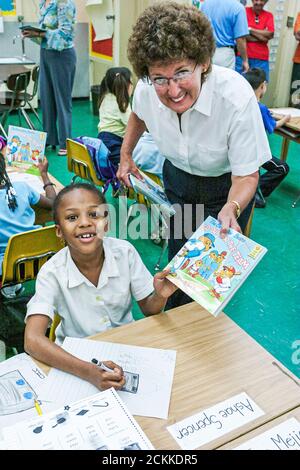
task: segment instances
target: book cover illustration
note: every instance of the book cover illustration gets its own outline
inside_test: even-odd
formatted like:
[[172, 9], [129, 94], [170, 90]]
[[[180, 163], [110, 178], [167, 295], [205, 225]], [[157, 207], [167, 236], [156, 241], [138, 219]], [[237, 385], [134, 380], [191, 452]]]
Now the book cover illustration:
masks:
[[217, 220], [209, 216], [185, 244], [168, 265], [172, 269], [168, 278], [183, 291], [216, 317], [220, 313], [236, 291], [267, 251], [267, 249], [250, 239], [230, 228], [225, 238], [221, 240], [220, 235], [221, 225]]
[[176, 211], [172, 206], [167, 197], [164, 191], [163, 187], [156, 183], [150, 178], [146, 174], [139, 170], [140, 173], [144, 180], [140, 180], [133, 175], [129, 175], [130, 181], [134, 190], [139, 193], [143, 194], [151, 203], [159, 204], [162, 212], [169, 216], [174, 215]]
[[47, 133], [10, 125], [8, 133], [6, 158], [9, 166], [14, 166], [33, 174], [40, 174], [36, 166], [39, 161], [44, 159]]

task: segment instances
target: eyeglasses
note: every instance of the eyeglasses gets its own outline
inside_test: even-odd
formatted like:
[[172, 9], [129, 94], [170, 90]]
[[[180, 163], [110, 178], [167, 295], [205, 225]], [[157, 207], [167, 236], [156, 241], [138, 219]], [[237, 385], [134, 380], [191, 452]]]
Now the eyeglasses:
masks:
[[150, 83], [152, 83], [155, 87], [162, 88], [168, 86], [171, 79], [174, 83], [178, 84], [182, 84], [189, 81], [192, 75], [195, 71], [198, 65], [197, 63], [192, 71], [188, 70], [185, 70], [181, 72], [176, 73], [173, 77], [159, 77], [153, 78], [149, 77]]

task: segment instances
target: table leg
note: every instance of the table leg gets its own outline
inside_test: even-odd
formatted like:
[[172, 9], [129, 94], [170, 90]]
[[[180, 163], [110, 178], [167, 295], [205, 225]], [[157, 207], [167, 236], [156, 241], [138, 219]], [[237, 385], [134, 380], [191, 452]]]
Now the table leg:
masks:
[[281, 155], [280, 157], [282, 161], [286, 161], [289, 147], [290, 140], [287, 138], [283, 137], [283, 140], [281, 150]]

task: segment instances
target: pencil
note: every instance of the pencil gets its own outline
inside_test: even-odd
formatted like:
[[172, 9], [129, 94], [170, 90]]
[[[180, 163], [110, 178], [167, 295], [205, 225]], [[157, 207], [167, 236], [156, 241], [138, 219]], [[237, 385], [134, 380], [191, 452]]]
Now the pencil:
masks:
[[38, 414], [38, 415], [42, 415], [42, 411], [39, 403], [35, 398], [34, 403], [35, 407]]

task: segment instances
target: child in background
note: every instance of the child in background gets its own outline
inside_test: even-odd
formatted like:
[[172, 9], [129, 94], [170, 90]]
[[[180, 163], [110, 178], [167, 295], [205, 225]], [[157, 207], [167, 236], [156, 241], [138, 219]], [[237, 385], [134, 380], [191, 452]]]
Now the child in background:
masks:
[[[261, 166], [267, 171], [265, 173], [260, 175], [259, 184], [255, 197], [255, 208], [264, 208], [266, 204], [265, 198], [269, 196], [288, 174], [289, 170], [287, 163], [273, 156], [271, 157], [273, 158]], [[281, 116], [272, 115], [269, 109], [263, 104], [260, 101], [264, 95], [267, 89], [266, 75], [264, 70], [257, 68], [253, 68], [243, 75], [252, 87], [257, 98], [266, 131], [270, 134], [274, 132], [274, 130], [282, 126], [291, 119], [291, 115]]]
[[130, 97], [133, 90], [133, 86], [131, 80], [131, 73], [129, 69], [125, 67], [114, 67], [107, 70], [106, 74], [100, 85], [99, 110], [98, 138], [100, 138], [111, 152], [110, 160], [117, 166], [120, 161], [120, 151], [129, 117], [131, 112], [130, 103]]
[[[44, 184], [46, 196], [40, 194], [30, 187], [26, 182], [18, 181], [12, 184], [6, 169], [5, 157], [6, 145], [5, 139], [0, 136], [0, 279], [2, 272], [2, 264], [6, 247], [10, 237], [18, 233], [40, 228], [34, 224], [35, 218], [34, 208], [30, 207], [35, 205], [42, 208], [51, 209], [56, 193], [47, 173], [48, 167], [48, 163], [45, 158], [44, 161], [37, 164]], [[12, 298], [21, 290], [21, 284], [2, 288], [1, 292], [5, 297]]]
[[[112, 388], [121, 389], [125, 382], [122, 368], [110, 361], [104, 363], [113, 371], [105, 371], [94, 364], [77, 358], [63, 350], [60, 346], [66, 336], [77, 337], [85, 337], [134, 321], [131, 312], [132, 296], [136, 299], [142, 311], [146, 316], [160, 313], [164, 307], [169, 296], [176, 290], [175, 286], [166, 279], [167, 271], [158, 274], [153, 278], [144, 265], [138, 253], [128, 241], [103, 236], [108, 229], [108, 213], [104, 197], [95, 186], [85, 183], [78, 183], [64, 188], [57, 196], [54, 203], [54, 218], [57, 230], [57, 235], [65, 241], [67, 245], [43, 265], [37, 276], [35, 295], [28, 304], [25, 334], [25, 350], [36, 359], [88, 381], [100, 389]], [[56, 311], [62, 319], [56, 330], [56, 344], [51, 342], [46, 336], [49, 320], [52, 322]]]

